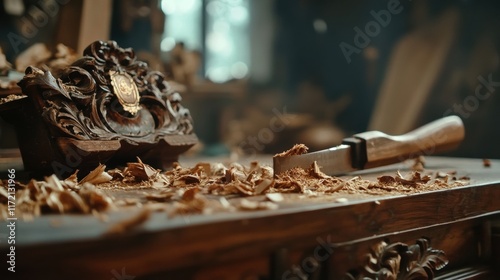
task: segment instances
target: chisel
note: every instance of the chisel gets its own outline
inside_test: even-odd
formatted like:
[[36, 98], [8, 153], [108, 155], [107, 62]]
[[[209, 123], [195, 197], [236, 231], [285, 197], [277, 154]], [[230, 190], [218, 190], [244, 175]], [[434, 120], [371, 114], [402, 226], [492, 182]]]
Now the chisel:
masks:
[[309, 168], [315, 160], [323, 172], [329, 175], [340, 175], [359, 170], [377, 167], [399, 162], [423, 155], [431, 155], [456, 148], [462, 141], [465, 133], [462, 120], [457, 116], [449, 116], [434, 121], [403, 135], [392, 136], [379, 131], [370, 131], [357, 134], [343, 140], [341, 145], [327, 149], [299, 155], [283, 156], [274, 156], [273, 161], [275, 175], [296, 167]]

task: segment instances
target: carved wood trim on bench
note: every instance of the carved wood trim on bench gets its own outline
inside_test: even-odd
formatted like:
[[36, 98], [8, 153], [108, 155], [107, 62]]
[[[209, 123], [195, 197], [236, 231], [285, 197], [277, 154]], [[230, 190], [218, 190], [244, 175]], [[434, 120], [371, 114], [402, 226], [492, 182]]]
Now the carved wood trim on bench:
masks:
[[408, 245], [400, 242], [389, 244], [383, 241], [376, 244], [371, 248], [371, 252], [367, 256], [367, 262], [365, 266], [354, 271], [347, 273], [345, 279], [352, 280], [369, 280], [367, 279], [388, 280], [433, 279], [435, 271], [440, 270], [448, 264], [448, 260], [443, 251], [431, 248], [429, 239], [421, 238], [413, 245]]

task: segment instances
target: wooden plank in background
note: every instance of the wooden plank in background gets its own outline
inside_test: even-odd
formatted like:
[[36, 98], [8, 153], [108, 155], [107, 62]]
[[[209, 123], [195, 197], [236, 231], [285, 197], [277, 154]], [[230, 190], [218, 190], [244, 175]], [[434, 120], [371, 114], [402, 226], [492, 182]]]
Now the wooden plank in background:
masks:
[[55, 43], [62, 43], [77, 51], [78, 54], [82, 54], [83, 50], [91, 43], [97, 40], [108, 40], [110, 35], [110, 31], [112, 12], [112, 0], [102, 0], [98, 1], [88, 0], [72, 0], [62, 6], [55, 36]]

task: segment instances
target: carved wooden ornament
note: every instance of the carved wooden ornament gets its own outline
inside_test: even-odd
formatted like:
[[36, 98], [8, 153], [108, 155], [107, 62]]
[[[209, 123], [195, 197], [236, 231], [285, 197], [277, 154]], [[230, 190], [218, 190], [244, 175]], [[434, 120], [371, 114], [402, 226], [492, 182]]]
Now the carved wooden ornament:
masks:
[[429, 240], [423, 238], [416, 241], [416, 244], [408, 246], [408, 245], [401, 243], [388, 244], [384, 242], [381, 242], [372, 247], [371, 251], [367, 256], [367, 264], [362, 268], [356, 271], [347, 274], [345, 279], [355, 280], [429, 280], [434, 278], [435, 271], [440, 270], [448, 264], [448, 260], [443, 251], [434, 249], [429, 246]]
[[[21, 107], [26, 112], [18, 119], [10, 120], [18, 127], [23, 127], [18, 134], [23, 159], [30, 170], [42, 167], [67, 167], [68, 173], [72, 169], [81, 169], [86, 165], [94, 165], [111, 160], [115, 162], [133, 159], [138, 156], [147, 161], [148, 156], [158, 163], [164, 159], [175, 160], [180, 153], [186, 150], [196, 143], [197, 139], [193, 131], [193, 122], [189, 111], [180, 104], [182, 99], [179, 93], [171, 88], [162, 73], [150, 70], [145, 62], [136, 60], [133, 50], [121, 48], [113, 41], [95, 41], [84, 50], [84, 56], [62, 71], [59, 77], [54, 77], [50, 71], [31, 67], [26, 68], [25, 76], [19, 84], [23, 91], [28, 96]], [[36, 143], [24, 137], [27, 124], [32, 126], [36, 139]], [[69, 159], [77, 157], [77, 164], [73, 164], [74, 160], [68, 163]], [[152, 164], [158, 167], [163, 164]]]
[[49, 124], [57, 135], [70, 137], [82, 140], [101, 140], [124, 139], [130, 142], [139, 143], [155, 143], [164, 135], [179, 134], [189, 134], [193, 133], [192, 120], [188, 110], [180, 105], [181, 98], [178, 92], [172, 92], [162, 73], [155, 71], [149, 71], [147, 64], [136, 60], [133, 50], [120, 48], [114, 41], [106, 42], [98, 41], [93, 43], [85, 49], [84, 56], [62, 72], [61, 76], [57, 79], [52, 76], [51, 72], [33, 67], [28, 67], [24, 79], [19, 83], [25, 93], [39, 93], [33, 95], [45, 121]]

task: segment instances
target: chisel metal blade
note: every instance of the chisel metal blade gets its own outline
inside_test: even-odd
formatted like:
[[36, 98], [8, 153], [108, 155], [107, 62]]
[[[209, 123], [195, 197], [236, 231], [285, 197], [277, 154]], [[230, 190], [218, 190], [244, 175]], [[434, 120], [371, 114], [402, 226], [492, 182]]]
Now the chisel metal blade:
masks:
[[297, 167], [304, 168], [310, 168], [314, 161], [316, 161], [322, 172], [328, 175], [342, 175], [359, 169], [357, 169], [352, 167], [351, 150], [351, 146], [343, 144], [332, 148], [305, 154], [282, 157], [273, 157], [274, 174], [276, 175], [293, 168]]

